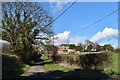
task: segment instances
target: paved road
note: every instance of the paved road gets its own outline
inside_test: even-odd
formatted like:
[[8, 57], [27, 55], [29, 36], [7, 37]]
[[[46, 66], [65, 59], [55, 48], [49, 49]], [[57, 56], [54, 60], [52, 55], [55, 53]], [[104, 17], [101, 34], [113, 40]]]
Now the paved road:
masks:
[[46, 73], [47, 72], [43, 66], [41, 65], [34, 65], [33, 67], [32, 65], [28, 71], [24, 73], [24, 76], [28, 76], [33, 75], [39, 73]]
[[29, 70], [25, 72], [23, 76], [21, 77], [32, 78], [56, 78], [56, 76], [49, 74], [48, 73], [44, 67], [43, 68], [42, 62], [40, 62], [36, 63], [33, 67], [32, 65]]

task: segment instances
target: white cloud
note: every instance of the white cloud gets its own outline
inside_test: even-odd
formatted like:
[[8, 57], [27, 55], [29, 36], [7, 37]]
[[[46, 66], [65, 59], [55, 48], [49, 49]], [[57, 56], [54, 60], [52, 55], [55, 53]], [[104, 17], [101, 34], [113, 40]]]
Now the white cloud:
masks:
[[56, 37], [59, 38], [55, 41], [55, 45], [61, 45], [59, 44], [69, 43], [70, 33], [70, 31], [65, 31], [62, 33], [60, 33], [54, 36], [56, 39]]
[[103, 31], [100, 31], [95, 34], [90, 40], [93, 42], [98, 42], [102, 40], [110, 37], [114, 37], [114, 38], [118, 36], [118, 30], [116, 29], [105, 27]]
[[50, 0], [50, 7], [52, 11], [52, 13], [58, 12], [62, 10], [65, 4], [69, 3], [67, 2], [63, 2], [60, 0], [55, 1], [57, 0]]
[[57, 40], [55, 40], [55, 45], [66, 44], [73, 44], [77, 45], [78, 43], [83, 42], [84, 38], [80, 36], [74, 37], [70, 37], [70, 31], [65, 31], [62, 33], [60, 33], [54, 36], [54, 38], [57, 38]]
[[79, 36], [71, 38], [70, 37], [70, 42], [68, 43], [73, 44], [77, 45], [79, 43], [83, 43], [84, 39], [83, 37]]

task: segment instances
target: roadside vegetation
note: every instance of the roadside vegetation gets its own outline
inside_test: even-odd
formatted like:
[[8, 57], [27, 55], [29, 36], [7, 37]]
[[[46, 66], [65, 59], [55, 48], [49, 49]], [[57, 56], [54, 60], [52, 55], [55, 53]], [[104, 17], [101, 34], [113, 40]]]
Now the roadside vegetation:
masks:
[[[120, 65], [119, 63], [118, 65], [118, 58], [119, 53], [113, 52], [106, 52], [108, 53], [104, 53], [100, 54], [100, 53], [94, 55], [95, 59], [92, 59], [92, 57], [87, 57], [89, 58], [88, 61], [90, 61], [89, 63], [84, 60], [84, 59], [85, 58], [80, 57], [81, 58], [83, 59], [82, 61], [84, 64], [80, 65], [82, 63], [79, 63], [80, 59], [79, 60], [79, 56], [85, 55], [84, 56], [86, 55], [84, 54], [60, 54], [59, 56], [62, 56], [63, 61], [57, 62], [56, 60], [56, 64], [50, 63], [48, 63], [44, 64], [44, 68], [45, 67], [47, 71], [52, 72], [60, 77], [78, 77], [83, 76], [88, 77], [92, 76], [90, 77], [95, 77], [92, 75], [96, 75], [96, 77], [107, 77], [111, 75], [120, 75], [120, 71], [118, 70]], [[50, 59], [47, 57], [45, 58], [48, 58], [43, 60], [47, 60], [49, 62], [48, 60]], [[88, 54], [91, 56], [93, 56], [93, 54]], [[92, 62], [89, 60], [95, 60]], [[59, 61], [60, 59], [58, 59], [58, 57], [57, 58]], [[87, 59], [86, 57], [85, 60], [86, 59]], [[86, 64], [84, 63], [88, 63]], [[108, 55], [105, 55], [106, 54]], [[87, 71], [89, 72], [86, 72]], [[87, 74], [89, 75], [86, 75]]]
[[52, 59], [48, 58], [44, 53], [42, 59], [43, 59], [45, 63], [44, 66], [47, 71], [55, 71], [59, 70], [64, 72], [68, 72], [69, 71], [73, 69], [71, 69], [63, 66], [57, 65], [59, 64], [54, 64]]
[[120, 67], [120, 61], [119, 57], [120, 59], [120, 54], [115, 52], [113, 52], [112, 55], [112, 61], [111, 65], [110, 65], [105, 68], [105, 72], [108, 74], [113, 75], [120, 75], [120, 69], [119, 71]]
[[[40, 5], [39, 3], [21, 2], [12, 3], [10, 2], [5, 2], [7, 3], [2, 3], [2, 30], [1, 28], [2, 34], [2, 40], [4, 40], [8, 42], [4, 44], [2, 44], [2, 64], [3, 78], [12, 77], [17, 77], [29, 69], [31, 65], [35, 65], [33, 64], [41, 59], [38, 59], [41, 57], [40, 54], [42, 54], [42, 59], [43, 59], [45, 69], [49, 72], [56, 74], [63, 77], [76, 77], [74, 76], [81, 77], [95, 77], [93, 76], [102, 77], [108, 77], [108, 75], [120, 75], [120, 71], [117, 69], [120, 69], [120, 61], [118, 58], [120, 55], [119, 53], [120, 49], [114, 49], [110, 44], [106, 44], [103, 46], [98, 45], [100, 44], [95, 44], [89, 41], [86, 42], [92, 43], [91, 44], [87, 46], [85, 51], [85, 47], [86, 46], [81, 43], [77, 46], [73, 45], [70, 45], [70, 49], [75, 49], [73, 50], [78, 51], [81, 53], [90, 52], [90, 54], [62, 54], [58, 55], [57, 52], [57, 47], [52, 44], [51, 37], [54, 33], [52, 29], [52, 24], [48, 24], [52, 21], [53, 21], [51, 16], [45, 11], [43, 9]], [[96, 51], [93, 50], [94, 45], [96, 45]], [[101, 51], [105, 51], [104, 52], [98, 53], [96, 53]], [[46, 44], [43, 43], [46, 42]]]
[[[28, 2], [15, 2], [17, 3], [5, 2], [7, 3], [2, 3], [2, 18], [1, 23], [2, 21], [2, 26], [0, 30], [1, 30], [2, 34], [2, 40], [8, 41], [6, 43], [2, 44], [2, 57], [3, 65], [2, 63], [3, 74], [2, 78], [14, 77], [19, 76], [25, 71], [29, 68], [29, 65], [33, 65], [39, 58], [39, 54], [41, 53], [36, 46], [42, 45], [42, 46], [44, 45], [43, 40], [46, 41], [46, 40], [50, 42], [49, 39], [50, 37], [53, 33], [52, 29], [52, 25], [51, 24], [47, 25], [52, 21], [52, 17], [48, 15], [49, 14], [45, 11], [44, 10], [39, 3], [33, 2], [34, 3]], [[46, 36], [40, 36], [44, 34]], [[38, 42], [39, 39], [39, 44]]]

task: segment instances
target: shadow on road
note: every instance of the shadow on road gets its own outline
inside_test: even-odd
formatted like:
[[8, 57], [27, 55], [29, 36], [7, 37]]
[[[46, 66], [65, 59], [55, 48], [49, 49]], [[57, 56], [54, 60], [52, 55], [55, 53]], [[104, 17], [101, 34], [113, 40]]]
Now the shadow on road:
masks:
[[45, 79], [49, 79], [47, 78], [52, 79], [77, 79], [92, 80], [108, 80], [106, 79], [110, 77], [109, 76], [101, 71], [96, 70], [84, 69], [75, 69], [77, 70], [67, 72], [59, 71], [60, 70], [50, 72], [40, 73], [34, 73], [33, 75], [27, 76], [22, 76], [14, 78], [16, 77], [13, 78], [17, 80], [19, 79], [24, 80], [29, 79], [27, 80], [32, 79], [42, 79], [40, 78]]
[[[99, 70], [95, 70], [87, 68], [85, 69], [74, 69], [76, 70], [66, 72], [58, 70], [57, 71], [45, 72], [38, 72], [28, 76], [23, 76], [7, 78], [1, 79], [4, 80], [8, 80], [6, 79], [10, 80], [9, 79], [13, 80], [14, 79], [19, 80], [17, 79], [24, 80], [29, 79], [27, 80], [34, 79], [48, 79], [46, 80], [51, 79], [56, 79], [54, 80], [58, 79], [56, 80], [61, 79], [66, 79], [64, 80], [68, 79], [67, 80], [75, 79], [90, 80], [119, 80], [117, 79], [110, 79], [109, 76], [110, 75], [108, 75], [103, 72]], [[54, 62], [46, 62], [42, 61], [40, 62], [36, 62], [35, 66], [36, 65], [41, 65], [53, 63]]]

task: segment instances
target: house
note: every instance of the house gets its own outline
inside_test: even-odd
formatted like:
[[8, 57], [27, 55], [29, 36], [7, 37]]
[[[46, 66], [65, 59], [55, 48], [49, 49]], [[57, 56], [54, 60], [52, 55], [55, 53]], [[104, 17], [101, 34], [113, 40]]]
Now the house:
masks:
[[92, 45], [92, 47], [91, 51], [96, 51], [96, 47], [97, 43], [94, 43], [88, 40], [86, 40], [84, 46], [85, 51], [89, 45]]
[[73, 49], [71, 49], [69, 48], [70, 44], [61, 44], [58, 48], [58, 54], [72, 54], [77, 52]]

